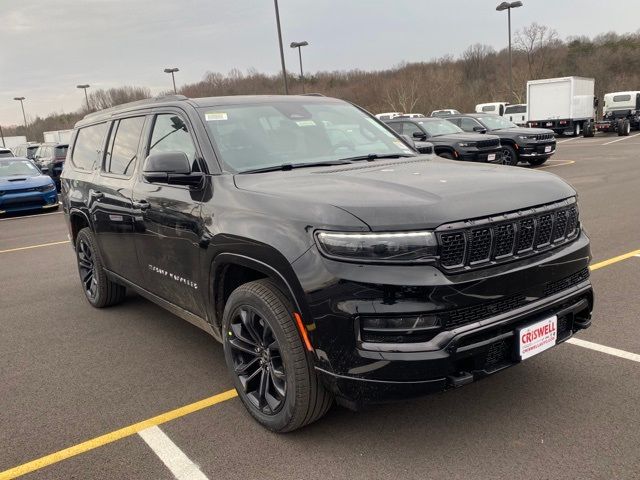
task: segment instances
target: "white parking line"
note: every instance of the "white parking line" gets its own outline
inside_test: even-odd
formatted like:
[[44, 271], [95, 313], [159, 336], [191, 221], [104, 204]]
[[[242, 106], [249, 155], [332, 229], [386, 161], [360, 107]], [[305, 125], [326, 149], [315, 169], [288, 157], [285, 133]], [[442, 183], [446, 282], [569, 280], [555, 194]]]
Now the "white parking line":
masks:
[[603, 146], [618, 142], [632, 138], [637, 136], [640, 135], [639, 133], [636, 133], [636, 134], [620, 138], [603, 144], [601, 145]]
[[566, 143], [575, 140], [581, 137], [574, 137], [567, 139], [558, 141], [555, 143], [559, 144]]
[[196, 464], [192, 462], [158, 426], [153, 426], [137, 432], [147, 444], [168, 468], [177, 480], [208, 480]]
[[640, 363], [640, 355], [622, 350], [579, 339], [577, 338], [571, 338], [566, 342], [568, 343], [585, 348], [615, 356], [621, 358], [633, 361]]

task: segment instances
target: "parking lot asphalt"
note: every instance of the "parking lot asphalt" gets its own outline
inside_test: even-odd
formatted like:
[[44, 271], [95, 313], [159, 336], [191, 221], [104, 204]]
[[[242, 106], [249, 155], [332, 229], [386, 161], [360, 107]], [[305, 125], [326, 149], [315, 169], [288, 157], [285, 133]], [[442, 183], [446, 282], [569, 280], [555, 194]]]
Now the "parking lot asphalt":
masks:
[[[0, 475], [0, 480], [28, 472], [25, 478], [50, 479], [70, 478], [351, 479], [391, 478], [398, 479], [575, 479], [638, 479], [640, 468], [640, 362], [566, 343], [499, 374], [457, 390], [400, 403], [371, 407], [356, 413], [335, 406], [324, 419], [300, 431], [285, 435], [270, 434], [253, 421], [233, 395], [206, 408], [194, 407], [155, 421], [184, 459], [177, 464], [168, 445], [150, 444], [133, 430], [106, 438], [101, 436], [231, 389], [220, 345], [207, 334], [134, 294], [124, 304], [105, 310], [92, 309], [83, 297], [62, 213], [0, 219]], [[603, 265], [592, 272], [596, 301], [593, 326], [575, 338], [640, 355], [639, 295], [640, 256], [605, 265], [601, 262], [640, 249], [640, 134], [629, 137], [599, 135], [592, 139], [559, 138], [558, 152], [541, 170], [560, 175], [578, 190], [581, 218], [591, 238], [594, 264]], [[88, 448], [64, 450], [97, 438]]]

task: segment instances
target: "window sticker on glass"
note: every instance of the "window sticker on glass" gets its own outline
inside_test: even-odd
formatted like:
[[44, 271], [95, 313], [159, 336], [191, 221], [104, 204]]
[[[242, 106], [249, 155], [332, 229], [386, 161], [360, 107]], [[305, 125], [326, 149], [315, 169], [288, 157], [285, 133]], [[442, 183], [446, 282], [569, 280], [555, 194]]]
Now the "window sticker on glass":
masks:
[[223, 112], [207, 112], [209, 113], [205, 113], [205, 117], [206, 121], [215, 121], [225, 120], [229, 119], [227, 113]]
[[301, 121], [296, 121], [296, 124], [301, 127], [311, 126], [315, 126], [317, 124], [312, 120], [299, 120]]

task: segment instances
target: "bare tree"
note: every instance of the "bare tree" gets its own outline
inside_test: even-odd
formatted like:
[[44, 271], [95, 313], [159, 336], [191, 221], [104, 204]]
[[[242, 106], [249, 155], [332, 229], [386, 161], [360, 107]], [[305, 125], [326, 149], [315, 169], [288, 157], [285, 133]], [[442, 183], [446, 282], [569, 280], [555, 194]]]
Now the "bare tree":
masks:
[[514, 44], [516, 51], [523, 53], [526, 59], [528, 67], [530, 79], [540, 78], [544, 76], [551, 62], [551, 56], [555, 47], [559, 46], [560, 42], [557, 31], [546, 26], [534, 23], [520, 30], [516, 34]]

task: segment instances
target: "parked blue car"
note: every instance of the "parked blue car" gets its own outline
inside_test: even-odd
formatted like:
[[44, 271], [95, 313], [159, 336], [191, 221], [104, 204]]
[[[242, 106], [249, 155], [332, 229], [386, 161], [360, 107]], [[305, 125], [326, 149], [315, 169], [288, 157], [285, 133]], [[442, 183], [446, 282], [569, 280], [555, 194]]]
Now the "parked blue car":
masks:
[[15, 212], [31, 210], [56, 210], [59, 206], [55, 183], [51, 177], [42, 173], [38, 167], [30, 159], [15, 157], [0, 158], [0, 214], [11, 212]]

